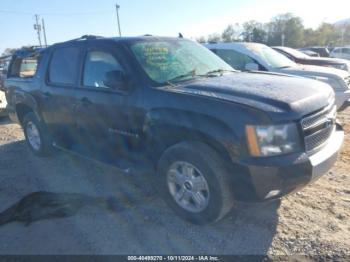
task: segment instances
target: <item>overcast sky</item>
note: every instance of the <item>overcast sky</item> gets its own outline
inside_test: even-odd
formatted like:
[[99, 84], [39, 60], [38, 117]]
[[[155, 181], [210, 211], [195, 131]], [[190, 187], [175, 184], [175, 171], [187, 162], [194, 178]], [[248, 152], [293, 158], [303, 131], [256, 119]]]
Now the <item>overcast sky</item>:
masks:
[[[181, 32], [187, 37], [192, 38], [217, 32], [221, 32], [228, 24], [241, 23], [252, 19], [267, 23], [273, 16], [282, 13], [290, 12], [302, 17], [305, 26], [314, 28], [323, 22], [334, 22], [350, 17], [349, 6], [349, 0], [336, 0], [330, 1], [308, 0], [214, 0], [117, 0], [121, 7], [120, 11], [122, 34], [130, 36], [147, 34], [174, 36]], [[96, 1], [76, 0], [1, 0], [0, 11], [0, 54], [6, 48], [38, 43], [33, 27], [34, 21], [34, 14], [39, 14], [45, 19], [49, 44], [74, 38], [86, 34], [92, 34], [106, 36], [115, 36], [117, 32], [117, 23], [115, 11], [115, 0], [102, 0]]]

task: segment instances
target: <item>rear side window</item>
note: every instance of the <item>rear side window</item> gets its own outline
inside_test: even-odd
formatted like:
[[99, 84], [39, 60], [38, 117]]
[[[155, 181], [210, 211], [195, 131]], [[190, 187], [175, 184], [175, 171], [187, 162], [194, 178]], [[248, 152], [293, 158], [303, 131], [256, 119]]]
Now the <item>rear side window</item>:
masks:
[[10, 77], [25, 78], [32, 78], [36, 73], [38, 65], [39, 57], [40, 56], [32, 56], [34, 57], [19, 58], [19, 57], [14, 60], [11, 66], [10, 71]]
[[28, 77], [32, 77], [35, 75], [37, 68], [38, 65], [37, 60], [36, 58], [25, 58], [24, 60], [23, 58], [20, 68], [20, 77], [26, 78]]
[[63, 49], [58, 49], [53, 52], [49, 69], [49, 82], [57, 84], [66, 85], [73, 85], [77, 83], [79, 68], [80, 48], [61, 48]]

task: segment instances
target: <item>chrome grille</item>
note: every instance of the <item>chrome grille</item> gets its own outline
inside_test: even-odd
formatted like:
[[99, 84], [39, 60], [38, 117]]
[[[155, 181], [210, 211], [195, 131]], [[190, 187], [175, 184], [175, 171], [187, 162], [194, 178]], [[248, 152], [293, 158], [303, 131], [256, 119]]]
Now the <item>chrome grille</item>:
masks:
[[305, 141], [306, 151], [309, 152], [310, 152], [318, 148], [324, 144], [329, 138], [333, 132], [336, 126], [332, 125], [315, 133], [306, 137], [305, 136]]
[[335, 129], [336, 121], [336, 106], [333, 105], [324, 109], [316, 113], [306, 117], [302, 119], [301, 124], [304, 134], [305, 148], [307, 152], [311, 152], [317, 149], [326, 143]]
[[348, 87], [350, 88], [350, 76], [349, 76], [344, 79]]

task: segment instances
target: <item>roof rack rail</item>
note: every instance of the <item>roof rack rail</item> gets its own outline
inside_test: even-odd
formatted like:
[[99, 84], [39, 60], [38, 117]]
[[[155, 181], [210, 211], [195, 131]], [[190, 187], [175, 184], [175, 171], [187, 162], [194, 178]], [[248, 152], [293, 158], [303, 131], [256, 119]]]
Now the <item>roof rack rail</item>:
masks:
[[25, 58], [23, 57], [26, 57], [38, 55], [44, 51], [45, 49], [46, 51], [46, 47], [35, 46], [31, 46], [29, 47], [24, 47], [19, 49], [14, 52], [13, 56]]
[[68, 43], [78, 41], [85, 40], [89, 40], [103, 38], [102, 36], [90, 35], [84, 35], [80, 37], [75, 39], [69, 40], [61, 43]]
[[47, 48], [43, 46], [38, 46], [32, 45], [34, 46], [25, 46], [21, 48], [17, 49], [20, 50], [34, 50], [32, 51], [42, 49]]
[[0, 59], [0, 61], [3, 60], [7, 59], [12, 57], [12, 55], [4, 55], [6, 56], [1, 56]]

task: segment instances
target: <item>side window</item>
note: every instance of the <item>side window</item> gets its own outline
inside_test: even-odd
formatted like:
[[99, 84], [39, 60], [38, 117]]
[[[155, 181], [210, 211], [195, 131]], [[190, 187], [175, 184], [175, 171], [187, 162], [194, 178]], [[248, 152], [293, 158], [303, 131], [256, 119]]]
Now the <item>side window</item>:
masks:
[[20, 73], [19, 71], [20, 77], [26, 78], [28, 77], [32, 77], [35, 75], [37, 68], [38, 64], [37, 62], [38, 62], [36, 58], [25, 58], [24, 60], [23, 58], [20, 68]]
[[218, 56], [219, 56], [226, 62], [233, 67], [238, 70], [245, 70], [246, 65], [249, 63], [255, 63], [255, 61], [251, 58], [246, 55], [245, 55], [234, 50], [218, 49], [214, 51]]
[[80, 48], [62, 48], [54, 51], [51, 60], [49, 70], [49, 82], [52, 83], [66, 85], [72, 85], [76, 84], [79, 72], [79, 66]]
[[287, 53], [283, 53], [285, 52], [281, 53], [282, 54], [288, 58], [289, 59], [293, 61], [295, 61], [295, 58], [291, 55]]
[[343, 53], [350, 55], [350, 48], [344, 48], [343, 51]]
[[106, 74], [110, 72], [117, 71], [123, 71], [121, 65], [113, 55], [109, 53], [101, 51], [89, 51], [86, 57], [84, 68], [83, 81], [83, 86], [89, 87], [102, 88], [108, 88], [104, 83], [106, 79]]
[[17, 58], [14, 60], [10, 69], [10, 77], [27, 78], [32, 78], [36, 73], [38, 65], [39, 57], [40, 56], [32, 56], [34, 57], [21, 58]]

